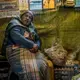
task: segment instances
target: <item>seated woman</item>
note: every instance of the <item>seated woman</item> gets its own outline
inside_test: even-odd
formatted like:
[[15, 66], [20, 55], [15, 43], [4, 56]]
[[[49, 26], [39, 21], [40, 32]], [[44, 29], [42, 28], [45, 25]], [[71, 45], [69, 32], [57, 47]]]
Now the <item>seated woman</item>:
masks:
[[47, 72], [49, 75], [48, 70], [47, 67], [48, 67], [45, 57], [40, 51], [41, 50], [39, 50], [41, 46], [40, 39], [36, 31], [35, 26], [34, 28], [32, 21], [33, 23], [33, 13], [30, 11], [26, 11], [24, 12], [19, 16], [21, 17], [17, 17], [11, 20], [8, 25], [6, 31], [6, 35], [4, 44], [5, 42], [6, 44], [6, 52], [7, 58], [11, 66], [11, 68], [12, 72], [13, 72], [18, 76], [19, 80], [49, 80], [49, 76], [48, 77]]

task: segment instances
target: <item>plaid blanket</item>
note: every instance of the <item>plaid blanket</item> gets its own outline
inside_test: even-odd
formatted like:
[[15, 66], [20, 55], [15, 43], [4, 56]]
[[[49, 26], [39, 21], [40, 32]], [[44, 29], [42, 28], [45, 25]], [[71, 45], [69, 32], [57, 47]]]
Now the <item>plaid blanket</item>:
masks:
[[42, 55], [40, 51], [39, 51], [36, 53], [32, 53], [28, 50], [25, 48], [20, 48], [16, 46], [8, 46], [6, 49], [7, 57], [9, 62], [11, 66], [12, 71], [16, 73], [19, 77], [19, 80], [47, 80], [47, 76], [46, 78], [47, 72], [47, 66], [43, 53]]

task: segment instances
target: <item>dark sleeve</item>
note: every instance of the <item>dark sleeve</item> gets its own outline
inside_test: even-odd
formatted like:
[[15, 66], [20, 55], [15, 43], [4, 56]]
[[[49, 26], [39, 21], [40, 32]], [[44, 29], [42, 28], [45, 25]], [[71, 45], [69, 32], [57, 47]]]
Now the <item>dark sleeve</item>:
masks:
[[34, 43], [34, 42], [30, 40], [25, 38], [20, 32], [20, 30], [17, 26], [16, 28], [14, 28], [10, 31], [10, 35], [13, 41], [17, 44], [24, 46], [25, 48], [29, 48], [29, 49], [33, 47]]
[[36, 43], [37, 44], [39, 49], [41, 49], [41, 44], [40, 40], [37, 40]]

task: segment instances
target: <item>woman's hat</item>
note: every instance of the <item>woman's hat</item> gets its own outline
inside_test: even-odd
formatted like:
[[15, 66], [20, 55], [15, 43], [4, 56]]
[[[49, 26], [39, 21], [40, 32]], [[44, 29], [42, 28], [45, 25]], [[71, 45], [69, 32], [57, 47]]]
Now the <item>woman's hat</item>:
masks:
[[20, 12], [20, 16], [21, 18], [24, 14], [28, 13], [31, 14], [31, 19], [33, 22], [33, 17], [34, 15], [32, 11], [26, 10], [28, 11], [22, 11]]

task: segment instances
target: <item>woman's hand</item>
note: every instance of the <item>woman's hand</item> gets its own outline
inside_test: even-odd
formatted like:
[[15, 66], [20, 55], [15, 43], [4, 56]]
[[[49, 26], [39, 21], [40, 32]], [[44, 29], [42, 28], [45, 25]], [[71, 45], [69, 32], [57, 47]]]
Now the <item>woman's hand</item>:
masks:
[[34, 44], [32, 49], [30, 49], [31, 52], [36, 53], [38, 50], [38, 45], [36, 44]]

